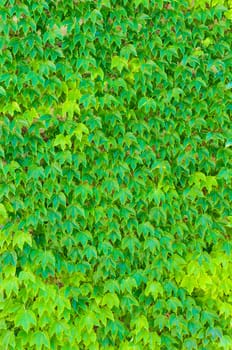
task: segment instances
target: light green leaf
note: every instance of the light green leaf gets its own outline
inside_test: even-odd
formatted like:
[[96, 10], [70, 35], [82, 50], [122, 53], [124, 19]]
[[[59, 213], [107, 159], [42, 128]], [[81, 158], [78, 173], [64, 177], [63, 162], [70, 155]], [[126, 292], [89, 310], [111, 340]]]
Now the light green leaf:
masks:
[[128, 68], [128, 61], [123, 57], [117, 56], [113, 56], [112, 58], [111, 65], [111, 69], [115, 68], [121, 73], [123, 68]]
[[22, 250], [25, 243], [29, 244], [31, 247], [32, 243], [32, 238], [30, 234], [22, 231], [18, 231], [16, 232], [15, 232], [13, 240], [13, 246], [17, 246]]
[[102, 300], [102, 304], [101, 302], [102, 305], [107, 305], [111, 310], [115, 305], [118, 309], [119, 305], [119, 299], [116, 293], [108, 293], [105, 295], [104, 296]]
[[43, 346], [44, 346], [50, 349], [50, 344], [48, 336], [46, 333], [39, 331], [37, 331], [31, 335], [30, 345], [35, 345], [36, 347], [36, 349], [41, 350]]
[[61, 146], [62, 150], [64, 151], [66, 147], [67, 145], [70, 149], [72, 144], [71, 140], [71, 136], [67, 135], [67, 136], [62, 135], [64, 134], [60, 134], [58, 135], [57, 135], [54, 141], [53, 145], [56, 146]]
[[147, 296], [151, 294], [155, 300], [156, 298], [157, 300], [158, 294], [163, 295], [163, 290], [162, 285], [158, 282], [152, 281], [147, 283], [147, 286], [145, 290], [145, 295]]
[[29, 329], [34, 325], [35, 327], [36, 323], [37, 323], [35, 314], [30, 310], [22, 310], [16, 314], [15, 319], [15, 323], [16, 327], [22, 327], [28, 334]]
[[8, 217], [8, 215], [5, 207], [1, 202], [0, 204], [0, 224], [4, 224], [6, 221]]
[[6, 90], [2, 87], [0, 85], [0, 95], [5, 96], [6, 96]]
[[8, 330], [1, 330], [1, 334], [0, 336], [2, 349], [4, 350], [7, 349], [11, 349], [11, 348], [15, 349], [15, 338], [14, 331]]

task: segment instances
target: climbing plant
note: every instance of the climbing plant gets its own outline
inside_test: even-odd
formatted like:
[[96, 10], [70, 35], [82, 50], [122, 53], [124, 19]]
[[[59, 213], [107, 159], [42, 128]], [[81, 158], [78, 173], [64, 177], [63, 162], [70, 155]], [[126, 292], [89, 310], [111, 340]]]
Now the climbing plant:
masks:
[[232, 228], [232, 150], [231, 113], [232, 63], [231, 46], [232, 42], [231, 3], [215, 1], [207, 6], [192, 4], [188, 1], [142, 0], [39, 0], [0, 0], [0, 287], [0, 342], [2, 350], [48, 349], [77, 350], [117, 349], [206, 350], [232, 349], [232, 282], [231, 278]]

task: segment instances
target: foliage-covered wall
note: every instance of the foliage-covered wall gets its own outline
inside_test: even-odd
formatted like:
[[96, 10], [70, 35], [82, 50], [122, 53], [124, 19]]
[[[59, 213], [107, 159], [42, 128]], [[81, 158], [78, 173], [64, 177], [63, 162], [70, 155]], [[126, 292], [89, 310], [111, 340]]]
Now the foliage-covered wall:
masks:
[[232, 185], [231, 151], [232, 26], [225, 7], [215, 5], [206, 9], [189, 5], [188, 1], [138, 0], [85, 0], [81, 1], [47, 0], [34, 1], [0, 0], [0, 7], [0, 241], [0, 346], [2, 350], [49, 349], [118, 349], [205, 350], [232, 349], [232, 288], [231, 273]]

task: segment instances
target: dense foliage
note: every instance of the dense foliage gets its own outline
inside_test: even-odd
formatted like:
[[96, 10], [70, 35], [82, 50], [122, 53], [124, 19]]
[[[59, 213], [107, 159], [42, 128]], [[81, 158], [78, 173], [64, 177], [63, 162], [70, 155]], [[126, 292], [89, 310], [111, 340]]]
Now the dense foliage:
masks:
[[232, 0], [188, 0], [190, 7], [191, 5], [194, 9], [195, 8], [201, 7], [200, 8], [205, 10], [211, 7], [220, 6], [222, 10], [224, 6], [224, 14], [226, 18], [232, 19]]
[[0, 226], [0, 346], [2, 350], [49, 349], [119, 349], [123, 350], [168, 349], [207, 350], [232, 349], [232, 280], [231, 240], [232, 220], [231, 114], [232, 62], [232, 26], [225, 6], [190, 6], [188, 1], [142, 0], [71, 0], [0, 1]]

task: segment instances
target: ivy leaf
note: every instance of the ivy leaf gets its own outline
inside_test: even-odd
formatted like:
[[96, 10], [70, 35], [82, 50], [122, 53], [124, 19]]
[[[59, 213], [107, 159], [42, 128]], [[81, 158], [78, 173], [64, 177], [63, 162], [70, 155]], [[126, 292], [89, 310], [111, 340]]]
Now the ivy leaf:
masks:
[[93, 107], [97, 106], [96, 105], [96, 99], [94, 95], [95, 94], [85, 93], [87, 94], [83, 94], [80, 99], [80, 103], [83, 104], [84, 108], [88, 108], [89, 110], [90, 106]]
[[171, 297], [167, 302], [167, 306], [169, 310], [176, 312], [177, 312], [177, 308], [180, 307], [181, 309], [182, 305], [181, 303], [180, 300], [175, 297]]
[[187, 338], [189, 339], [185, 339], [184, 344], [184, 345], [186, 348], [187, 349], [192, 349], [190, 350], [194, 349], [197, 349], [197, 343], [195, 339], [193, 338]]
[[6, 96], [6, 91], [1, 85], [0, 87], [0, 95], [5, 96]]
[[147, 236], [149, 234], [153, 235], [154, 232], [154, 228], [150, 222], [145, 222], [141, 224], [140, 224], [138, 228], [138, 231], [139, 235]]
[[116, 293], [108, 293], [104, 295], [101, 303], [103, 306], [106, 305], [111, 309], [115, 306], [118, 308], [119, 306], [119, 299]]
[[139, 100], [138, 104], [138, 108], [140, 109], [144, 107], [145, 107], [149, 100], [145, 97], [143, 97]]
[[121, 73], [123, 69], [124, 68], [128, 68], [128, 63], [127, 59], [126, 59], [123, 57], [117, 56], [113, 56], [111, 62], [111, 69], [115, 68]]
[[28, 169], [28, 177], [37, 180], [41, 177], [42, 178], [44, 178], [44, 172], [43, 168], [39, 166], [34, 165], [32, 166]]
[[4, 224], [6, 221], [8, 217], [8, 215], [5, 207], [1, 202], [0, 204], [0, 224]]
[[30, 344], [31, 345], [33, 346], [34, 345], [37, 347], [35, 348], [41, 350], [43, 347], [44, 346], [49, 349], [50, 348], [50, 344], [48, 336], [45, 332], [37, 331], [31, 335]]
[[182, 281], [181, 283], [181, 287], [187, 288], [186, 289], [190, 295], [193, 292], [194, 288], [198, 287], [196, 286], [198, 285], [196, 280], [194, 276], [185, 276]]
[[120, 284], [121, 291], [125, 291], [129, 292], [130, 295], [132, 293], [132, 289], [138, 286], [137, 285], [137, 284], [134, 278], [129, 277], [127, 278], [122, 280]]
[[18, 295], [19, 287], [18, 281], [16, 277], [10, 276], [10, 278], [5, 278], [2, 284], [2, 287], [6, 294], [8, 298], [12, 295], [12, 293], [13, 291], [16, 296]]
[[214, 176], [207, 176], [206, 178], [206, 182], [205, 186], [209, 192], [211, 192], [213, 187], [218, 187], [218, 183], [216, 177]]
[[67, 135], [67, 136], [62, 135], [64, 134], [60, 134], [58, 135], [57, 135], [54, 141], [53, 145], [56, 146], [61, 146], [61, 149], [64, 151], [66, 147], [67, 145], [70, 149], [72, 144], [71, 141], [71, 136]]
[[104, 78], [104, 74], [103, 70], [99, 67], [92, 70], [92, 79], [94, 79], [94, 80], [98, 77], [100, 77], [103, 82]]
[[220, 340], [220, 344], [222, 348], [227, 350], [231, 349], [232, 343], [232, 338], [228, 335], [223, 335]]
[[17, 231], [14, 235], [13, 242], [13, 246], [17, 246], [22, 250], [25, 243], [30, 244], [28, 245], [32, 246], [32, 238], [30, 234], [22, 231]]
[[138, 108], [140, 109], [144, 108], [146, 113], [148, 113], [152, 108], [152, 110], [156, 110], [156, 104], [155, 100], [151, 98], [144, 97], [140, 99], [138, 103]]
[[2, 345], [4, 349], [8, 349], [10, 345], [13, 348], [15, 348], [15, 336], [13, 331], [1, 329], [3, 330], [1, 330], [2, 334]]
[[28, 334], [29, 329], [34, 325], [34, 327], [37, 323], [35, 313], [30, 310], [21, 310], [21, 311], [17, 313], [14, 320], [15, 320], [15, 325], [18, 327], [22, 327]]
[[162, 286], [159, 282], [151, 281], [149, 282], [148, 282], [145, 290], [145, 294], [147, 297], [150, 293], [152, 295], [154, 299], [158, 299], [157, 298], [159, 294], [163, 295], [163, 290]]
[[75, 135], [80, 142], [82, 139], [83, 134], [84, 134], [88, 135], [89, 133], [89, 131], [87, 127], [82, 123], [77, 123], [77, 126], [72, 134], [73, 135]]

